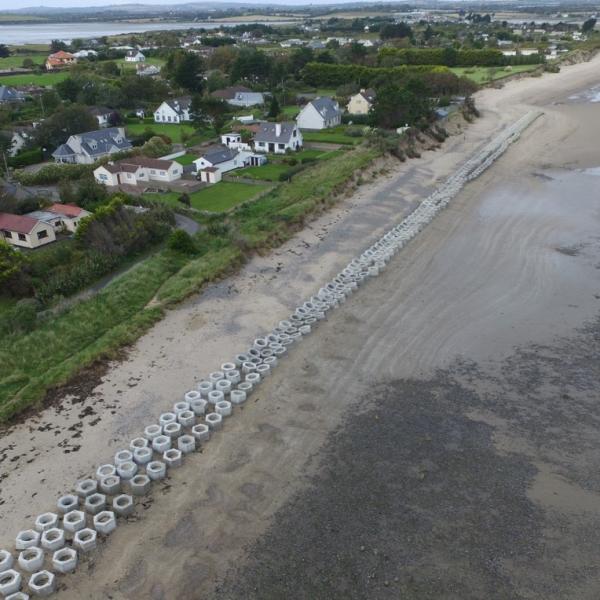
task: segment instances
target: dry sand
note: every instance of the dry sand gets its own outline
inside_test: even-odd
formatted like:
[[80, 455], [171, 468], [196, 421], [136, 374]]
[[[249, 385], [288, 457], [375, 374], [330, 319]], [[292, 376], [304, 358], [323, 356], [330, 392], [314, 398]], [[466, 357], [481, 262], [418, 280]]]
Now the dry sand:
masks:
[[[573, 179], [573, 169], [599, 166], [600, 104], [561, 104], [569, 94], [599, 83], [600, 58], [551, 75], [510, 83], [500, 90], [484, 90], [476, 98], [484, 116], [437, 152], [395, 167], [393, 174], [366, 186], [268, 257], [253, 259], [240, 274], [213, 287], [172, 312], [137, 343], [126, 360], [113, 366], [101, 384], [87, 398], [70, 398], [6, 433], [0, 441], [1, 515], [0, 547], [11, 547], [14, 533], [51, 506], [57, 496], [111, 455], [187, 390], [197, 378], [213, 370], [268, 329], [402, 216], [422, 197], [503, 126], [525, 113], [530, 105], [542, 106], [546, 113], [500, 161], [462, 193], [455, 203], [394, 261], [385, 275], [370, 283], [298, 347], [218, 437], [167, 482], [80, 569], [61, 584], [63, 598], [212, 598], [217, 582], [228, 576], [220, 597], [282, 598], [281, 590], [269, 583], [244, 549], [280, 529], [273, 517], [324, 468], [319, 450], [345, 417], [370, 406], [372, 385], [395, 379], [423, 380], [459, 361], [508, 360], [518, 346], [550, 344], [556, 336], [568, 336], [598, 314], [599, 283], [598, 206], [589, 200], [590, 174]], [[475, 422], [487, 422], [497, 429], [495, 452], [519, 451], [533, 463], [545, 464], [534, 482], [525, 482], [529, 501], [542, 509], [567, 507], [580, 515], [600, 513], [600, 497], [593, 488], [584, 492], [555, 471], [524, 435], [515, 436], [509, 419], [494, 416], [492, 409], [462, 402], [460, 408]], [[550, 587], [542, 596], [531, 590], [526, 598], [596, 597], [598, 588], [584, 580], [575, 596]], [[316, 597], [388, 597], [383, 589], [373, 593], [361, 592]], [[564, 558], [579, 566], [579, 553], [569, 547]], [[524, 565], [504, 567], [516, 580]], [[296, 587], [284, 597], [310, 597]], [[235, 564], [248, 565], [238, 577], [229, 569]], [[455, 597], [428, 589], [429, 597]], [[285, 554], [289, 549], [274, 542], [272, 546]], [[262, 568], [277, 573], [275, 561]], [[589, 457], [600, 453], [596, 444]]]

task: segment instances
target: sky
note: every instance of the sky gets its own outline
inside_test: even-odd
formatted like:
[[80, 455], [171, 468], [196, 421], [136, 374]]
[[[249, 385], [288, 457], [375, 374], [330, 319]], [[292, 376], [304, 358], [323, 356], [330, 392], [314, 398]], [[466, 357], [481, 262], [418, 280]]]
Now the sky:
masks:
[[[37, 6], [42, 6], [58, 8], [100, 6], [124, 4], [153, 4], [158, 5], [183, 4], [195, 0], [0, 0], [0, 10], [5, 9], [14, 9], [27, 8]], [[283, 4], [325, 4], [340, 3], [345, 0], [234, 0], [237, 2], [243, 2]], [[220, 0], [212, 0], [216, 6]]]

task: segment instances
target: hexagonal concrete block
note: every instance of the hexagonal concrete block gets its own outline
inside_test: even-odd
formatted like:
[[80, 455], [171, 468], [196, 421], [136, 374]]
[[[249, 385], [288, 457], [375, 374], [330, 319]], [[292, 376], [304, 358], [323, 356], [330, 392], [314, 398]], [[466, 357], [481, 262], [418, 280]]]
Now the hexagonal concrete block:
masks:
[[99, 493], [94, 493], [86, 498], [84, 504], [85, 510], [90, 514], [94, 515], [100, 512], [105, 509], [106, 503], [106, 495]]
[[99, 485], [102, 492], [109, 495], [115, 495], [119, 493], [121, 488], [121, 481], [119, 476], [114, 475], [112, 476], [108, 476], [100, 480]]
[[148, 447], [147, 446], [149, 445], [149, 440], [144, 437], [137, 437], [139, 438], [134, 438], [130, 443], [130, 449], [133, 453], [136, 449]]
[[185, 401], [174, 403], [173, 410], [177, 416], [181, 412], [189, 410], [190, 408], [189, 402]]
[[178, 448], [181, 452], [185, 454], [190, 453], [194, 451], [196, 447], [196, 440], [194, 436], [186, 434], [178, 438], [177, 443]]
[[113, 476], [116, 474], [116, 469], [115, 465], [111, 464], [105, 464], [98, 467], [96, 471], [96, 478], [99, 482], [106, 477]]
[[206, 415], [205, 420], [211, 430], [215, 431], [222, 428], [222, 424], [223, 418], [220, 414], [214, 413], [210, 413]]
[[131, 462], [133, 459], [133, 453], [129, 450], [120, 450], [115, 454], [114, 461], [118, 471], [119, 466], [124, 463]]
[[204, 399], [195, 399], [190, 402], [190, 410], [192, 410], [196, 416], [200, 416], [205, 414], [205, 411], [208, 404], [208, 401]]
[[6, 597], [5, 600], [30, 600], [30, 595], [24, 592], [17, 592]]
[[163, 426], [163, 434], [173, 439], [177, 438], [182, 432], [182, 427], [180, 423], [169, 423]]
[[115, 514], [111, 511], [106, 510], [101, 512], [94, 516], [93, 522], [94, 524], [94, 528], [100, 533], [104, 535], [108, 535], [116, 529], [117, 524]]
[[42, 570], [32, 575], [29, 580], [28, 586], [34, 595], [41, 596], [49, 596], [55, 591], [55, 575], [47, 570]]
[[141, 496], [146, 494], [150, 490], [151, 484], [151, 478], [147, 475], [140, 474], [133, 477], [129, 482], [129, 488], [132, 494], [137, 496]]
[[128, 480], [132, 478], [136, 474], [138, 470], [138, 466], [135, 462], [131, 461], [127, 461], [122, 463], [117, 466], [117, 472], [121, 479], [122, 480]]
[[57, 502], [57, 507], [60, 513], [64, 514], [76, 509], [79, 504], [79, 499], [77, 495], [67, 494], [59, 498]]
[[176, 413], [172, 413], [168, 412], [170, 413], [162, 413], [159, 417], [159, 424], [163, 426], [163, 429], [166, 424], [176, 422]]
[[44, 562], [44, 553], [42, 549], [38, 547], [31, 547], [20, 552], [18, 559], [19, 566], [26, 572], [33, 573], [41, 569]]
[[127, 516], [133, 513], [135, 509], [133, 499], [130, 495], [122, 494], [113, 499], [113, 509], [116, 514], [120, 516]]
[[42, 534], [40, 543], [42, 548], [52, 551], [55, 551], [61, 548], [65, 545], [65, 533], [63, 529], [57, 528], [54, 528], [47, 530]]
[[53, 554], [52, 561], [53, 568], [58, 572], [65, 574], [71, 572], [77, 567], [78, 557], [76, 550], [69, 548], [64, 548], [57, 551]]
[[153, 424], [148, 426], [144, 430], [144, 435], [150, 442], [156, 437], [162, 434], [162, 425]]
[[238, 389], [234, 389], [236, 390], [232, 390], [230, 395], [230, 399], [233, 404], [239, 404], [237, 405], [244, 403], [246, 400], [247, 396], [245, 391]]
[[204, 424], [196, 424], [191, 430], [192, 435], [193, 435], [197, 442], [207, 442], [210, 438], [210, 430], [208, 425]]
[[13, 565], [14, 561], [14, 557], [9, 551], [2, 549], [0, 551], [0, 573], [10, 569]]
[[181, 450], [175, 449], [170, 449], [163, 453], [163, 459], [166, 464], [168, 468], [175, 468], [181, 466], [183, 461], [182, 454]]
[[31, 529], [19, 532], [16, 537], [15, 544], [15, 548], [18, 550], [23, 550], [31, 547], [38, 546], [41, 535], [38, 531], [32, 530]]
[[85, 528], [76, 532], [76, 533], [73, 539], [73, 546], [80, 549], [81, 551], [86, 552], [92, 550], [96, 547], [97, 543], [97, 532], [90, 528]]
[[159, 480], [165, 478], [166, 474], [166, 466], [164, 462], [158, 461], [152, 461], [146, 465], [146, 472], [151, 480]]
[[56, 527], [58, 520], [58, 515], [52, 512], [48, 512], [40, 515], [36, 518], [35, 525], [35, 529], [40, 532], [43, 532], [49, 529]]
[[135, 464], [142, 465], [146, 464], [152, 460], [153, 452], [151, 447], [145, 447], [141, 448], [136, 448], [133, 452]]
[[8, 569], [0, 574], [0, 595], [7, 596], [14, 593], [18, 592], [21, 586], [21, 574], [16, 571], [12, 569]]
[[74, 533], [86, 527], [86, 520], [85, 513], [78, 510], [74, 510], [64, 515], [63, 520], [63, 527], [66, 531]]
[[230, 416], [232, 413], [232, 406], [231, 402], [223, 400], [216, 403], [215, 406], [215, 412], [223, 417]]
[[178, 420], [179, 424], [183, 427], [192, 427], [196, 421], [196, 417], [195, 413], [191, 410], [185, 410], [178, 413]]
[[171, 448], [171, 438], [166, 435], [160, 435], [152, 440], [152, 445], [153, 449], [157, 452], [162, 453], [167, 450]]
[[95, 479], [86, 479], [78, 482], [75, 489], [76, 494], [81, 498], [85, 498], [90, 495], [97, 491], [98, 483]]

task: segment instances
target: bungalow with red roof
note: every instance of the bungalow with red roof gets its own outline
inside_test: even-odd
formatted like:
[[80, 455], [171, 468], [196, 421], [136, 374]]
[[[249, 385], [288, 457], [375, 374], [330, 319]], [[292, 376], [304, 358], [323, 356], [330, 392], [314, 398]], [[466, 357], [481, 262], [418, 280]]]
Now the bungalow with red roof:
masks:
[[61, 50], [48, 56], [45, 65], [47, 70], [54, 70], [64, 68], [72, 65], [77, 63], [77, 58], [73, 54]]
[[33, 249], [54, 241], [56, 238], [53, 226], [26, 215], [18, 215], [7, 213], [0, 213], [0, 238], [13, 245], [21, 247]]

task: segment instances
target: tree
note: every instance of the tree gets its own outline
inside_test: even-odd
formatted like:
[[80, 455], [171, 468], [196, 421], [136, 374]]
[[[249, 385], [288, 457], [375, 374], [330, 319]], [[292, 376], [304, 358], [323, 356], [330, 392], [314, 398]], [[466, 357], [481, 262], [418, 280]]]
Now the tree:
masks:
[[400, 38], [412, 37], [413, 33], [411, 27], [407, 24], [403, 22], [398, 23], [384, 25], [380, 30], [380, 38], [383, 40], [389, 39]]
[[199, 127], [208, 127], [212, 126], [218, 135], [226, 122], [226, 115], [229, 110], [226, 103], [221, 99], [209, 96], [207, 98], [197, 95], [192, 98], [190, 113], [195, 125]]
[[589, 18], [582, 24], [581, 31], [584, 33], [588, 33], [593, 31], [595, 27], [597, 22], [597, 18]]
[[155, 136], [151, 138], [143, 145], [141, 150], [143, 155], [153, 158], [157, 158], [168, 154], [171, 150], [171, 145], [165, 141], [161, 136]]
[[44, 117], [52, 113], [57, 109], [60, 104], [60, 98], [56, 92], [52, 89], [47, 89], [41, 94], [40, 99], [40, 103], [43, 109]]
[[268, 115], [269, 118], [276, 118], [280, 113], [280, 106], [278, 101], [275, 95], [273, 95], [270, 103]]
[[407, 124], [414, 125], [429, 117], [431, 113], [431, 104], [429, 99], [430, 91], [420, 79], [412, 78], [404, 83], [390, 82], [378, 88], [376, 98], [371, 113], [371, 118], [374, 125], [385, 128], [390, 129]]
[[0, 44], [0, 58], [6, 58], [10, 56], [10, 49], [4, 44]]
[[79, 105], [65, 106], [63, 105], [51, 116], [46, 119], [34, 130], [36, 143], [37, 145], [48, 148], [55, 148], [66, 141], [72, 135], [97, 129], [98, 123], [95, 117], [91, 115], [88, 109], [84, 106]]
[[0, 240], [0, 284], [2, 284], [3, 289], [10, 289], [8, 283], [19, 275], [25, 263], [25, 258], [23, 254], [13, 249], [8, 243], [3, 240]]
[[67, 45], [62, 41], [56, 39], [51, 41], [50, 48], [52, 53], [55, 53], [60, 51], [64, 51], [67, 49]]
[[201, 93], [204, 85], [203, 75], [204, 69], [204, 64], [201, 57], [195, 54], [179, 50], [170, 55], [165, 66], [165, 72], [167, 76], [174, 84], [191, 92]]
[[78, 95], [83, 89], [83, 85], [81, 81], [72, 77], [68, 77], [65, 79], [55, 84], [54, 88], [63, 100], [68, 100], [74, 103], [77, 99]]
[[273, 59], [268, 55], [260, 50], [243, 48], [239, 53], [231, 68], [230, 76], [233, 83], [243, 79], [254, 81], [265, 81], [269, 79], [273, 65]]
[[168, 247], [173, 250], [179, 252], [186, 254], [193, 254], [196, 250], [194, 241], [190, 235], [184, 230], [179, 229], [172, 232], [169, 237], [167, 243]]
[[22, 68], [29, 69], [35, 68], [34, 67], [35, 65], [32, 59], [30, 58], [25, 58], [22, 63]]
[[178, 197], [178, 202], [182, 203], [183, 204], [189, 208], [191, 205], [191, 200], [189, 195], [185, 192]]

